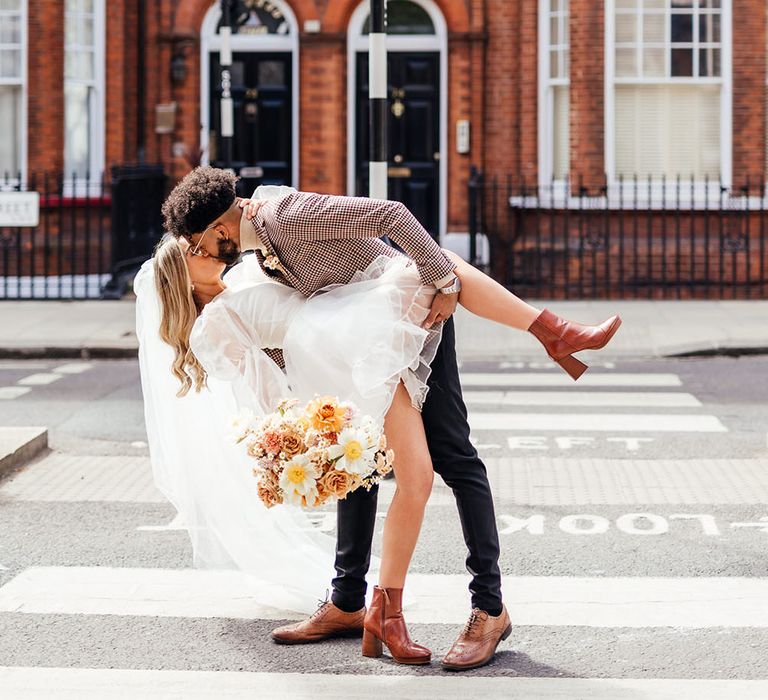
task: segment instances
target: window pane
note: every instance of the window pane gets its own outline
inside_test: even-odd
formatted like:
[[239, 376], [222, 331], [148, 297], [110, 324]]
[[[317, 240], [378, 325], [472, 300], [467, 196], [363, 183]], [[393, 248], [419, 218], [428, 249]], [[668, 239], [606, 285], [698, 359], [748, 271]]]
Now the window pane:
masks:
[[646, 9], [666, 9], [667, 5], [667, 0], [643, 0], [643, 7]]
[[553, 117], [553, 176], [557, 179], [562, 179], [567, 175], [569, 168], [569, 90], [567, 86], [558, 86], [554, 88], [553, 101], [554, 112]]
[[616, 9], [633, 9], [637, 8], [638, 4], [641, 0], [616, 0]]
[[92, 46], [94, 42], [93, 29], [93, 18], [83, 18], [80, 23], [79, 32], [79, 43], [86, 46]]
[[671, 41], [674, 43], [689, 43], [693, 41], [693, 16], [690, 14], [671, 14]]
[[720, 0], [699, 0], [699, 7], [706, 8], [720, 8], [721, 4]]
[[665, 64], [666, 50], [663, 48], [646, 48], [643, 52], [643, 77], [665, 77]]
[[21, 9], [21, 0], [0, 0], [0, 10], [17, 11]]
[[550, 45], [556, 45], [560, 43], [559, 30], [559, 17], [555, 16], [550, 18]]
[[19, 78], [21, 75], [21, 52], [17, 50], [7, 49], [0, 51], [0, 77], [5, 78]]
[[77, 43], [77, 23], [71, 17], [67, 17], [65, 23], [65, 46], [69, 46]]
[[720, 14], [704, 14], [699, 17], [699, 41], [703, 43], [720, 43]]
[[636, 50], [633, 48], [628, 49], [624, 48], [616, 48], [616, 77], [637, 77], [637, 69]]
[[73, 173], [83, 177], [88, 171], [90, 151], [89, 143], [90, 125], [91, 116], [90, 111], [90, 87], [74, 84], [70, 84], [65, 87], [65, 170], [67, 177]]
[[637, 16], [634, 14], [618, 14], [616, 17], [616, 41], [620, 43], [631, 43], [637, 41]]
[[693, 49], [672, 49], [671, 54], [671, 75], [674, 77], [689, 77], [693, 76]]
[[[435, 29], [429, 14], [420, 6], [408, 0], [390, 0], [387, 4], [387, 33], [395, 35], [422, 34], [435, 35]], [[370, 30], [370, 15], [364, 25], [363, 34], [368, 34]]]
[[559, 78], [560, 74], [558, 56], [559, 51], [555, 50], [549, 52], [549, 78]]
[[646, 13], [643, 17], [643, 41], [646, 43], [664, 43], [666, 38], [665, 25], [665, 15], [660, 13]]
[[20, 16], [18, 15], [0, 17], [0, 43], [7, 44], [21, 44], [21, 31]]
[[721, 73], [720, 58], [720, 49], [712, 48], [707, 48], [699, 50], [699, 75], [705, 77], [720, 77]]
[[8, 172], [15, 173], [20, 169], [21, 165], [19, 157], [19, 146], [22, 137], [19, 120], [21, 92], [21, 86], [0, 86], [0, 133], [9, 136], [0, 140], [0, 173]]
[[679, 8], [692, 8], [695, 4], [695, 0], [672, 0], [671, 5], [672, 9]]
[[616, 174], [631, 177], [635, 175], [674, 178], [678, 175], [702, 179], [706, 176], [717, 178], [720, 172], [720, 86], [663, 85], [653, 86], [621, 85], [616, 88], [615, 138]]
[[94, 11], [93, 4], [93, 0], [80, 0], [81, 6], [81, 11], [87, 13], [93, 13]]

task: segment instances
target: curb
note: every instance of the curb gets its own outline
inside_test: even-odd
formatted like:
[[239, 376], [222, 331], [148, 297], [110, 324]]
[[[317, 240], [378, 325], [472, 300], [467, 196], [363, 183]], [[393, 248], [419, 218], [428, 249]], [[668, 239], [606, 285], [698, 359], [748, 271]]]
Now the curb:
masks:
[[44, 427], [0, 427], [0, 479], [6, 476], [9, 472], [34, 458], [48, 447], [48, 430]]
[[38, 347], [0, 348], [0, 359], [12, 360], [41, 359], [80, 359], [84, 360], [95, 359], [129, 359], [138, 357], [138, 347], [56, 347], [36, 346]]

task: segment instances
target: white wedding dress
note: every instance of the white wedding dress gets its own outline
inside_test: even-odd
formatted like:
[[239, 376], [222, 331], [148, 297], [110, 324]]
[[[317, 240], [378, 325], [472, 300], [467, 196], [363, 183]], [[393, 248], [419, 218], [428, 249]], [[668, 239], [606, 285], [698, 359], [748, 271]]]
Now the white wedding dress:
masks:
[[[312, 515], [286, 505], [267, 510], [258, 499], [251, 463], [241, 446], [234, 445], [228, 428], [234, 416], [246, 408], [258, 415], [273, 411], [281, 399], [292, 396], [306, 401], [320, 393], [356, 403], [364, 414], [382, 422], [400, 380], [405, 384], [414, 406], [420, 408], [426, 395], [429, 367], [440, 341], [440, 331], [420, 328], [436, 290], [422, 287], [416, 269], [406, 257], [380, 257], [350, 283], [323, 290], [308, 299], [296, 291], [264, 276], [252, 255], [226, 275], [228, 289], [206, 306], [192, 330], [191, 347], [209, 375], [208, 388], [180, 399], [175, 396], [179, 384], [170, 371], [172, 352], [159, 338], [159, 309], [150, 260], [145, 263], [135, 281], [140, 359], [150, 453], [156, 484], [175, 506], [189, 532], [196, 566], [215, 569], [234, 568], [249, 574], [249, 589], [243, 593], [261, 604], [299, 612], [310, 612], [333, 576], [334, 539], [314, 529]], [[282, 348], [285, 361], [285, 373], [261, 349]]]

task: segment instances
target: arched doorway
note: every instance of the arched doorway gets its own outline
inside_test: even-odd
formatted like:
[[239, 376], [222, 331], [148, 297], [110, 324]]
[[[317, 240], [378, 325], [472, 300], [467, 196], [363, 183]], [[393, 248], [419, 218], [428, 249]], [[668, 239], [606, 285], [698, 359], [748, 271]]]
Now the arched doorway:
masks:
[[[433, 0], [388, 0], [388, 90], [390, 106], [388, 132], [389, 162], [389, 198], [404, 202], [433, 236], [439, 237], [446, 231], [447, 115], [447, 30], [443, 15]], [[348, 193], [360, 195], [368, 193], [368, 2], [356, 8], [350, 20], [348, 32]]]
[[[236, 0], [233, 12], [231, 90], [234, 106], [233, 168], [241, 177], [242, 192], [249, 193], [260, 184], [277, 184], [296, 185], [298, 177], [298, 24], [289, 6], [281, 0]], [[201, 148], [203, 152], [203, 162], [220, 167], [228, 165], [221, 160], [220, 113], [221, 90], [219, 57], [220, 43], [218, 29], [221, 19], [220, 5], [216, 2], [206, 14], [201, 29]]]

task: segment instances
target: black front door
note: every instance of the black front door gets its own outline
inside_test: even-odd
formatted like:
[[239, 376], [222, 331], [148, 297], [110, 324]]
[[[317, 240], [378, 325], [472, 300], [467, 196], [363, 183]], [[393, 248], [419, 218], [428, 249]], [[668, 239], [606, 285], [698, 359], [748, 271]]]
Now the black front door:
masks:
[[[439, 54], [435, 52], [409, 53], [389, 52], [388, 59], [389, 126], [388, 131], [389, 165], [388, 194], [390, 199], [401, 201], [410, 209], [428, 231], [436, 238], [439, 232], [439, 188], [440, 128], [439, 111], [440, 97]], [[357, 54], [356, 167], [356, 194], [366, 195], [368, 191], [369, 122], [368, 117], [368, 53]]]
[[233, 163], [224, 163], [220, 126], [221, 75], [218, 52], [210, 53], [210, 117], [209, 162], [216, 167], [230, 166], [242, 177], [239, 187], [240, 194], [249, 195], [258, 184], [293, 184], [292, 163], [292, 57], [290, 53], [270, 53], [252, 52], [234, 53], [231, 69], [231, 90], [234, 112]]

